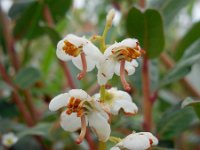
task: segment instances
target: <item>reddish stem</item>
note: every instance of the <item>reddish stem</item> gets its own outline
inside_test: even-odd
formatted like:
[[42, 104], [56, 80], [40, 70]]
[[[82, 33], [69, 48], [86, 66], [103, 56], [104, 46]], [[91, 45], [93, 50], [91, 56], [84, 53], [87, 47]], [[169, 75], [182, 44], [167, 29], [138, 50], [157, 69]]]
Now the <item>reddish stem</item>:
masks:
[[86, 133], [85, 138], [88, 142], [89, 148], [89, 150], [96, 150], [96, 148], [93, 142], [89, 129], [87, 129]]
[[82, 52], [80, 55], [81, 55], [82, 67], [82, 71], [78, 74], [77, 79], [80, 80], [86, 75], [87, 68], [87, 64], [86, 60], [85, 53]]
[[[63, 62], [59, 60], [59, 63], [63, 70], [66, 78], [70, 87], [70, 88], [74, 89], [76, 87], [74, 82], [73, 79], [73, 78], [69, 69], [66, 62]], [[47, 5], [46, 4], [43, 10], [43, 14], [46, 21], [49, 27], [53, 27], [54, 26], [54, 22], [50, 11]]]
[[10, 27], [9, 21], [5, 14], [4, 14], [2, 10], [1, 5], [0, 6], [0, 19], [2, 23], [2, 28], [4, 29], [2, 29], [6, 44], [6, 49], [7, 47], [8, 52], [11, 62], [14, 67], [15, 70], [18, 70], [19, 68], [19, 61], [17, 57], [17, 55], [14, 48], [14, 40], [12, 36], [12, 34], [9, 29]]
[[145, 56], [144, 55], [143, 62], [143, 66], [142, 71], [143, 83], [142, 81], [143, 87], [143, 93], [144, 99], [143, 103], [144, 119], [144, 126], [143, 124], [145, 131], [150, 131], [152, 126], [152, 104], [154, 103], [151, 103], [150, 98], [151, 97], [150, 94], [150, 84], [149, 73], [148, 58]]
[[31, 93], [30, 94], [29, 90], [25, 90], [23, 91], [26, 101], [27, 105], [34, 120], [34, 122], [40, 119], [40, 117], [39, 113], [35, 107], [35, 104], [34, 106], [33, 101]]
[[120, 76], [121, 82], [123, 86], [126, 91], [130, 91], [131, 89], [130, 85], [128, 83], [125, 78], [125, 60], [121, 60], [120, 65]]
[[17, 92], [16, 89], [16, 88], [7, 74], [5, 69], [3, 65], [0, 62], [0, 72], [2, 77], [7, 84], [13, 88], [13, 99], [17, 106], [19, 110], [22, 114], [23, 117], [28, 126], [33, 126], [33, 124], [34, 124], [30, 114], [29, 113], [26, 108], [26, 107], [20, 98], [20, 97]]

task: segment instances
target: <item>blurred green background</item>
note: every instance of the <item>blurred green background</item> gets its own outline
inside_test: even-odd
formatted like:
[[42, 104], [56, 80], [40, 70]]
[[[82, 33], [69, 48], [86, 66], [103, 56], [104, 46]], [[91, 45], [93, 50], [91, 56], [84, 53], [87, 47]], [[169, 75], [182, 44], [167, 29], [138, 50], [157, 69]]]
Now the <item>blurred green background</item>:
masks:
[[[59, 114], [50, 112], [48, 109], [49, 100], [56, 95], [72, 88], [80, 88], [88, 91], [91, 95], [99, 91], [96, 79], [97, 70], [90, 72], [83, 80], [79, 81], [76, 78], [76, 74], [80, 72], [75, 68], [71, 62], [64, 63], [58, 60], [55, 54], [57, 42], [70, 33], [89, 38], [93, 35], [102, 34], [105, 24], [105, 19], [108, 11], [113, 7], [117, 12], [112, 27], [106, 39], [106, 43], [110, 44], [128, 37], [134, 37], [138, 39], [141, 45], [147, 52], [146, 56], [149, 58], [149, 66], [150, 88], [153, 99], [153, 109], [152, 113], [153, 123], [152, 132], [159, 137], [159, 145], [153, 148], [159, 150], [200, 150], [200, 80], [199, 76], [200, 72], [200, 0], [147, 0], [145, 8], [141, 8], [139, 0], [71, 0], [0, 0], [1, 4], [0, 17], [0, 61], [1, 65], [0, 88], [0, 136], [10, 131], [15, 133], [19, 137], [19, 141], [9, 149], [19, 150], [56, 149], [54, 150], [89, 149], [86, 141], [77, 146], [74, 141], [78, 134], [74, 133], [70, 134], [62, 130], [59, 125]], [[132, 87], [131, 93], [134, 102], [139, 106], [139, 113], [133, 117], [124, 117], [122, 113], [118, 117], [113, 117], [112, 126], [112, 135], [121, 137], [125, 136], [133, 130], [138, 131], [143, 131], [143, 112], [142, 69], [142, 59], [137, 59], [140, 63], [134, 75], [127, 78]], [[108, 84], [122, 89], [119, 77], [115, 76]], [[19, 107], [21, 103], [26, 107], [25, 111], [29, 113], [31, 120], [25, 121], [22, 111]], [[97, 145], [97, 138], [91, 134], [91, 137]], [[108, 141], [107, 149], [114, 145]], [[0, 149], [5, 149], [1, 143]]]

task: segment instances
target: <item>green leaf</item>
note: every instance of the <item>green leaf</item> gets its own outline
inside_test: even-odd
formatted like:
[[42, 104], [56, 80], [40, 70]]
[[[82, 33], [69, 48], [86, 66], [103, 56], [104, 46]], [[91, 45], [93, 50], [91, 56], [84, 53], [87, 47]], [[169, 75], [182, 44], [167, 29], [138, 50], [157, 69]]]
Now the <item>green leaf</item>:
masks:
[[150, 58], [154, 58], [158, 56], [162, 51], [164, 47], [164, 36], [162, 19], [158, 11], [152, 9], [148, 9], [143, 13], [139, 10], [136, 8], [134, 7], [129, 11], [126, 24], [127, 33], [131, 36], [136, 38], [139, 40], [140, 44], [147, 52], [147, 56]]
[[57, 22], [58, 21], [64, 17], [66, 13], [69, 9], [72, 3], [72, 0], [58, 0], [60, 1], [52, 0], [45, 0], [45, 2], [48, 6], [51, 12], [52, 16], [54, 20], [55, 21]]
[[186, 49], [198, 39], [200, 39], [200, 22], [198, 22], [194, 24], [179, 42], [176, 47], [175, 55], [175, 59], [178, 60], [179, 60], [184, 53]]
[[157, 125], [157, 131], [160, 138], [165, 139], [169, 139], [180, 134], [186, 130], [189, 129], [190, 126], [197, 121], [196, 115], [192, 109], [192, 108], [187, 107], [187, 108], [182, 109], [181, 110], [179, 106], [175, 106], [170, 110], [166, 112], [160, 120]]
[[182, 103], [182, 107], [184, 108], [190, 106], [192, 106], [200, 120], [200, 100], [195, 100], [189, 97], [185, 99], [184, 100]]
[[52, 124], [50, 123], [41, 123], [37, 124], [35, 127], [29, 128], [28, 128], [18, 134], [18, 137], [21, 138], [28, 135], [37, 135], [47, 137], [49, 137], [49, 132], [52, 127]]
[[34, 83], [40, 79], [41, 75], [39, 70], [35, 68], [31, 67], [27, 67], [29, 68], [24, 68], [20, 70], [16, 76], [16, 77], [14, 81], [20, 88], [24, 89], [29, 87], [33, 85]]
[[61, 40], [61, 37], [58, 32], [54, 29], [50, 27], [43, 27], [43, 31], [48, 35], [51, 40], [53, 45], [56, 46], [59, 40]]
[[163, 16], [165, 24], [165, 25], [169, 25], [172, 21], [182, 8], [183, 8], [189, 3], [193, 1], [189, 0], [177, 0], [179, 1], [173, 0], [156, 0], [158, 1], [153, 1], [153, 2], [152, 6], [160, 11]]
[[14, 3], [13, 4], [9, 10], [8, 14], [11, 19], [15, 19], [18, 18], [29, 5], [32, 4], [32, 1], [22, 2], [18, 1], [20, 2]]
[[43, 5], [42, 5], [38, 2], [32, 2], [23, 12], [20, 17], [16, 20], [16, 24], [13, 31], [15, 37], [18, 38], [25, 38], [32, 39], [37, 37], [43, 34], [41, 27], [39, 25], [39, 21], [40, 21], [42, 17], [41, 12], [42, 14]]
[[160, 84], [162, 86], [166, 85], [180, 79], [189, 73], [191, 70], [192, 65], [200, 59], [200, 53], [199, 49], [200, 45], [200, 40], [199, 40], [194, 43], [186, 50], [184, 54], [180, 60], [176, 65], [164, 78]]

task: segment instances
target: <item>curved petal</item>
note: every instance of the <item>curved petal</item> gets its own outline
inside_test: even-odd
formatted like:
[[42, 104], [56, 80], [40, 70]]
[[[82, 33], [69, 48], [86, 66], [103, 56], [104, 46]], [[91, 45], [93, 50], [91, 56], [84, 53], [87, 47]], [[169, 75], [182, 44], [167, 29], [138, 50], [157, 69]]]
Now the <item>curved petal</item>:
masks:
[[66, 40], [73, 44], [77, 47], [79, 47], [87, 43], [87, 40], [83, 37], [79, 37], [73, 34], [69, 34], [62, 40]]
[[64, 45], [64, 41], [62, 40], [58, 42], [57, 47], [56, 54], [58, 58], [64, 61], [67, 61], [72, 59], [73, 57], [65, 53], [63, 49]]
[[125, 139], [122, 140], [122, 145], [120, 145], [129, 150], [144, 150], [148, 149], [151, 145], [150, 146], [149, 140], [146, 136], [142, 136], [137, 134], [132, 134], [128, 135]]
[[72, 132], [76, 131], [81, 128], [81, 121], [79, 117], [77, 117], [76, 113], [73, 113], [69, 115], [66, 114], [66, 112], [62, 112], [61, 117], [61, 119], [60, 124], [62, 128], [66, 131]]
[[100, 113], [96, 111], [97, 112], [93, 112], [89, 114], [88, 113], [88, 117], [89, 125], [98, 137], [100, 141], [104, 141], [103, 142], [107, 141], [109, 137], [111, 132], [110, 125], [105, 117], [100, 114]]
[[140, 132], [135, 134], [145, 135], [147, 138], [148, 136], [148, 138], [152, 143], [152, 145], [157, 145], [158, 144], [158, 140], [152, 133], [148, 132]]
[[70, 97], [68, 93], [62, 93], [64, 94], [60, 94], [53, 98], [51, 101], [49, 105], [49, 110], [54, 111], [55, 111], [61, 108], [62, 107], [68, 106], [67, 105]]
[[98, 82], [101, 86], [102, 85], [106, 84], [107, 81], [113, 77], [115, 65], [116, 63], [113, 59], [109, 58], [108, 59], [104, 59], [100, 64], [99, 68], [98, 69], [98, 75], [97, 73]]
[[[131, 75], [135, 73], [135, 68], [138, 67], [138, 64], [136, 60], [132, 60], [131, 62], [126, 61], [125, 64], [125, 70], [128, 75]], [[115, 67], [115, 72], [119, 77], [120, 75], [120, 63], [117, 63]]]
[[[76, 57], [74, 57], [73, 56], [72, 61], [75, 66], [80, 70], [82, 70], [83, 66], [82, 68], [82, 63], [80, 55]], [[87, 68], [87, 72], [88, 72], [94, 69], [96, 62], [91, 59], [87, 56], [86, 57]]]
[[139, 41], [137, 39], [131, 38], [126, 38], [128, 39], [124, 39], [124, 40], [120, 42], [121, 44], [127, 47], [133, 48], [136, 47], [137, 44], [135, 44]]
[[112, 94], [113, 96], [114, 94], [114, 100], [123, 100], [127, 101], [132, 102], [132, 98], [131, 97], [127, 92], [119, 90], [116, 89], [118, 88], [112, 88], [107, 91]]
[[105, 50], [104, 55], [106, 57], [108, 57], [112, 55], [113, 54], [112, 51], [114, 49], [121, 46], [121, 44], [116, 42], [112, 45], [111, 45]]
[[124, 99], [119, 99], [121, 100], [116, 100], [112, 103], [111, 108], [111, 112], [113, 115], [117, 115], [119, 113], [120, 109], [123, 109], [124, 112], [129, 115], [133, 115], [137, 113], [138, 111], [138, 109], [135, 103], [127, 101]]
[[70, 97], [74, 97], [79, 99], [82, 100], [90, 100], [91, 98], [84, 90], [80, 89], [73, 89], [68, 92], [70, 96]]
[[87, 57], [88, 55], [89, 59], [92, 59], [95, 63], [96, 65], [101, 59], [102, 61], [103, 55], [100, 51], [94, 44], [89, 41], [88, 42], [88, 43], [83, 46], [83, 50]]

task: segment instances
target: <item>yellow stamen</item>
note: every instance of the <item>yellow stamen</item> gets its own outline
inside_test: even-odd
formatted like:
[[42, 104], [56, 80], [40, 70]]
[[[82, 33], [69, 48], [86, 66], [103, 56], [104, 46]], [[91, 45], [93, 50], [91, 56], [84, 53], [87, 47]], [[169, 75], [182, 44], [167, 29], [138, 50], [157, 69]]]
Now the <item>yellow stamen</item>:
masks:
[[82, 47], [77, 47], [73, 44], [65, 40], [64, 43], [63, 51], [67, 54], [71, 56], [76, 57], [80, 54], [81, 50], [79, 49]]

